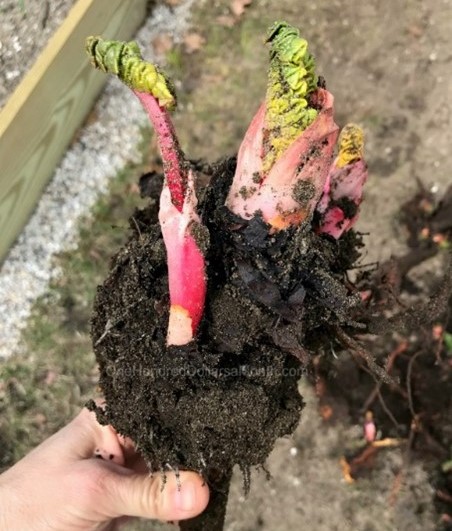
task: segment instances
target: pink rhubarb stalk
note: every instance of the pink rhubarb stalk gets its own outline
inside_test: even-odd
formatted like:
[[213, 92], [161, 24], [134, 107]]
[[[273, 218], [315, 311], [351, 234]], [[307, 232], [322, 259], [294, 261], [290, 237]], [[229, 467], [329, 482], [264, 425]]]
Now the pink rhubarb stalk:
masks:
[[164, 166], [165, 180], [161, 194], [159, 219], [167, 252], [170, 304], [169, 321], [167, 340], [168, 345], [183, 345], [189, 343], [194, 337], [202, 316], [206, 293], [206, 270], [203, 250], [208, 244], [208, 233], [206, 228], [202, 226], [196, 211], [197, 201], [194, 186], [194, 175], [188, 167], [178, 143], [168, 110], [176, 106], [175, 94], [171, 83], [158, 67], [144, 61], [137, 43], [133, 41], [129, 42], [107, 41], [99, 37], [88, 37], [86, 41], [86, 50], [94, 67], [106, 72], [117, 75], [125, 84], [131, 88], [146, 110], [156, 132]]
[[363, 187], [368, 177], [367, 165], [362, 157], [363, 151], [363, 134], [361, 128], [354, 124], [348, 124], [342, 129], [339, 141], [339, 153], [330, 168], [321, 200], [317, 206], [317, 210], [320, 214], [320, 220], [318, 232], [328, 234], [336, 239], [340, 238], [344, 232], [348, 231], [356, 222], [359, 214], [359, 206], [362, 201], [363, 193]]
[[202, 238], [205, 238], [207, 230], [203, 227], [196, 211], [197, 201], [194, 185], [194, 176], [192, 171], [188, 169], [179, 146], [169, 114], [166, 108], [160, 106], [156, 98], [150, 94], [134, 91], [146, 110], [157, 134], [158, 142], [164, 166], [165, 180], [160, 199], [159, 219], [167, 252], [170, 302], [170, 308], [167, 341], [168, 345], [183, 345], [189, 343], [194, 337], [203, 314], [206, 292], [206, 282], [205, 259], [200, 247]]

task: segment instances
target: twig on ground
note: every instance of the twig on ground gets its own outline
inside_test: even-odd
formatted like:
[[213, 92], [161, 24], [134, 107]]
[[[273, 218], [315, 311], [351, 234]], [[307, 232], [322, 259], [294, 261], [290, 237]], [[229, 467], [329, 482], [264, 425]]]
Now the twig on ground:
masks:
[[[392, 369], [396, 359], [399, 355], [407, 350], [408, 346], [408, 341], [404, 340], [390, 353], [387, 359], [385, 368], [388, 375]], [[362, 411], [367, 411], [378, 396], [378, 393], [382, 386], [382, 382], [377, 382], [373, 390], [365, 402], [362, 408]]]
[[384, 411], [388, 417], [394, 425], [397, 431], [400, 432], [400, 426], [399, 424], [386, 404], [381, 393], [380, 389], [378, 389], [377, 392], [377, 396], [379, 400], [381, 406]]
[[131, 218], [135, 226], [137, 231], [140, 238], [141, 240], [142, 235], [141, 231], [137, 222], [134, 216], [131, 216]]
[[418, 416], [414, 409], [412, 390], [412, 371], [414, 363], [417, 358], [424, 351], [420, 350], [411, 357], [408, 365], [406, 379], [406, 384], [408, 396], [408, 403], [411, 414], [414, 421]]
[[452, 504], [452, 495], [449, 494], [443, 491], [438, 489], [435, 493], [436, 497], [447, 503]]

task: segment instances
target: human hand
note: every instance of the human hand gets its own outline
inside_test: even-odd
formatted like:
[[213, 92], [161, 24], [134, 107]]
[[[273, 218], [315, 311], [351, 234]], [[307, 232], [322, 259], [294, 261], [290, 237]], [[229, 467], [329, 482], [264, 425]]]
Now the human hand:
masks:
[[37, 531], [53, 529], [60, 531], [73, 530], [114, 530], [124, 515], [163, 520], [179, 520], [194, 517], [204, 510], [208, 503], [209, 492], [201, 477], [194, 472], [180, 471], [180, 485], [172, 472], [168, 475], [163, 489], [160, 474], [152, 478], [147, 471], [141, 458], [136, 454], [130, 441], [122, 439], [111, 426], [100, 426], [93, 413], [85, 409], [64, 428], [45, 441], [10, 469], [0, 476], [0, 530]]

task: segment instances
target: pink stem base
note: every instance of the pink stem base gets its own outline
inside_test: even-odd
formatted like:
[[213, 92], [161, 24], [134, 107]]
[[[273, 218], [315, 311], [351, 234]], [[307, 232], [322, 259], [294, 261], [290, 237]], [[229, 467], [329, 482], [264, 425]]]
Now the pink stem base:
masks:
[[170, 297], [170, 312], [167, 339], [168, 345], [183, 345], [189, 343], [194, 337], [203, 314], [207, 285], [205, 259], [192, 229], [197, 226], [196, 235], [204, 238], [203, 247], [206, 245], [208, 237], [207, 231], [202, 225], [196, 211], [197, 201], [194, 185], [194, 176], [185, 163], [168, 111], [160, 106], [151, 94], [134, 91], [147, 112], [155, 129], [164, 166], [165, 180], [160, 199], [159, 219], [167, 254], [169, 291]]

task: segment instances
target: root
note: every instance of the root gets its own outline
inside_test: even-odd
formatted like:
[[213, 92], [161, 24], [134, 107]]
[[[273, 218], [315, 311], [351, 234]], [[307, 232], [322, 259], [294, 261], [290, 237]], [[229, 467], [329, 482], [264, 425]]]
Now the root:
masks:
[[343, 329], [338, 326], [334, 328], [336, 335], [341, 342], [343, 346], [351, 350], [352, 354], [355, 354], [364, 360], [372, 374], [377, 378], [388, 385], [398, 387], [398, 381], [388, 374], [386, 370], [378, 365], [372, 355], [366, 350], [355, 340], [343, 331]]
[[[408, 341], [404, 340], [390, 353], [387, 359], [385, 370], [389, 374], [392, 369], [396, 359], [399, 355], [406, 351], [408, 347]], [[376, 383], [375, 387], [366, 400], [362, 408], [363, 412], [368, 410], [374, 402], [376, 398], [379, 398], [379, 393], [382, 385], [382, 381]]]

